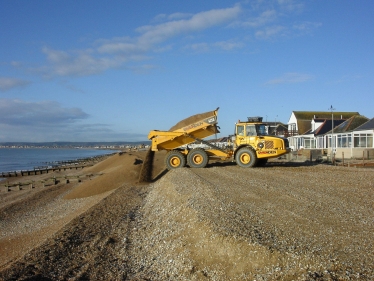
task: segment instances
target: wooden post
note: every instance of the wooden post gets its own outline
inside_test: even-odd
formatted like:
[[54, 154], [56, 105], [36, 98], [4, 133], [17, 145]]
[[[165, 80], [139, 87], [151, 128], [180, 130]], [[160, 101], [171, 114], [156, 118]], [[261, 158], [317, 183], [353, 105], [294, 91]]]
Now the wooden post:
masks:
[[57, 184], [57, 180], [55, 176], [53, 179], [54, 186], [55, 185]]
[[19, 181], [17, 185], [17, 190], [21, 190], [21, 183]]
[[30, 189], [33, 189], [34, 187], [33, 182], [31, 182], [30, 185]]
[[363, 168], [365, 166], [364, 157], [364, 150], [363, 152], [363, 158], [362, 156], [363, 164]]
[[342, 152], [342, 162], [344, 168], [344, 152]]

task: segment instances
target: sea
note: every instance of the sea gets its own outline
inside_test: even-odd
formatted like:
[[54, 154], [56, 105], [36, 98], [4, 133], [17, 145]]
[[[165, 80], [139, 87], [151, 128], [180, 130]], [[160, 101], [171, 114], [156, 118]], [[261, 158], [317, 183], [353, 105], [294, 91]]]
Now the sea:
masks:
[[0, 148], [0, 172], [7, 172], [25, 170], [31, 170], [37, 167], [41, 167], [57, 165], [59, 162], [66, 161], [71, 161], [115, 153], [118, 151], [112, 150], [89, 149], [81, 148], [77, 149], [61, 148]]

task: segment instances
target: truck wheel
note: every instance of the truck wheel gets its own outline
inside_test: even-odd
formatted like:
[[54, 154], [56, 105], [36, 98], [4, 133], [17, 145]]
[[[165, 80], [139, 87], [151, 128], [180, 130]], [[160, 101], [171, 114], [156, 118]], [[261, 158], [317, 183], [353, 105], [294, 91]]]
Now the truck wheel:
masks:
[[170, 170], [183, 167], [187, 164], [186, 163], [185, 155], [178, 151], [172, 151], [168, 152], [165, 158], [165, 164], [167, 168], [168, 169]]
[[246, 147], [242, 147], [236, 154], [235, 159], [237, 164], [242, 167], [246, 168], [250, 167], [254, 167], [256, 165], [257, 159], [255, 152], [250, 148]]
[[208, 162], [208, 156], [205, 150], [204, 150], [200, 148], [197, 148], [190, 151], [187, 156], [187, 161], [188, 165], [192, 168], [205, 168]]

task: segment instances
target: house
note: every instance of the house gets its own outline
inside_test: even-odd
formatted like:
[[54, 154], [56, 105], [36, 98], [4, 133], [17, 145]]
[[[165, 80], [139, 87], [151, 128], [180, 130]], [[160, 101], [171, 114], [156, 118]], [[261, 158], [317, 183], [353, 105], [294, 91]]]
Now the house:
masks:
[[343, 119], [347, 119], [355, 115], [359, 115], [359, 112], [328, 112], [330, 111], [325, 112], [319, 111], [293, 111], [288, 122], [288, 132], [290, 136], [299, 135], [303, 134], [307, 132], [311, 129], [311, 121], [315, 119], [317, 125], [323, 121], [317, 121], [320, 120], [332, 119], [336, 120]]
[[[330, 154], [334, 154], [338, 158], [353, 158], [374, 156], [373, 136], [374, 134], [374, 119], [370, 120], [366, 117], [361, 115], [357, 112], [333, 112], [333, 116], [331, 112], [312, 112], [314, 114], [302, 112], [293, 112], [290, 119], [288, 128], [292, 128], [293, 132], [289, 138], [290, 147], [294, 150], [305, 149], [317, 149], [322, 150]], [[302, 118], [312, 117], [309, 121], [309, 127], [306, 120]]]
[[287, 125], [284, 124], [280, 122], [267, 122], [265, 123], [267, 128], [268, 132], [269, 135], [286, 136], [287, 138], [288, 134], [288, 129]]

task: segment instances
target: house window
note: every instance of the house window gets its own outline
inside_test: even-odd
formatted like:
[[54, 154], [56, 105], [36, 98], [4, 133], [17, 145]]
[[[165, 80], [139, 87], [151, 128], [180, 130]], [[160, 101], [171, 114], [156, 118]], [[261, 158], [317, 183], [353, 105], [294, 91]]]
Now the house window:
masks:
[[332, 140], [331, 135], [327, 135], [329, 136], [325, 136], [328, 138], [328, 142], [326, 143], [328, 143], [327, 147], [331, 148], [333, 146], [331, 145], [335, 143], [332, 143]]
[[368, 134], [367, 137], [367, 147], [372, 148], [374, 147], [373, 144], [373, 134]]
[[299, 148], [303, 148], [304, 146], [304, 139], [302, 138], [297, 138], [297, 147]]
[[354, 147], [373, 147], [373, 135], [371, 134], [354, 134]]
[[360, 142], [360, 135], [358, 134], [354, 134], [354, 147], [360, 147], [361, 143]]
[[348, 135], [342, 135], [342, 146], [340, 147], [349, 147], [349, 139]]
[[310, 138], [306, 138], [304, 139], [305, 147], [306, 148], [315, 148], [315, 139]]
[[337, 138], [337, 147], [342, 148], [349, 147], [348, 135], [344, 134], [342, 135], [338, 135]]
[[337, 137], [337, 147], [342, 147], [342, 137], [343, 136], [339, 135]]

